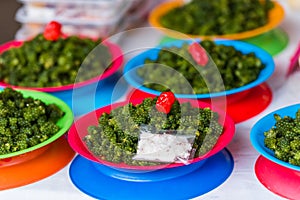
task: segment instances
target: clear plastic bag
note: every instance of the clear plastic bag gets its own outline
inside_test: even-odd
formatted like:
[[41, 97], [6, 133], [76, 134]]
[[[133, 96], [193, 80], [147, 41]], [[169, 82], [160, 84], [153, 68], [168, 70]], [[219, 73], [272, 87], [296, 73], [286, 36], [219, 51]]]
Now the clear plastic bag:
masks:
[[193, 145], [195, 137], [195, 133], [187, 134], [188, 133], [182, 134], [182, 132], [173, 130], [169, 131], [165, 131], [165, 130], [154, 133], [152, 132], [146, 127], [146, 128], [141, 129], [138, 145], [137, 152], [133, 159], [136, 160], [156, 162], [171, 163], [175, 163], [173, 162], [188, 164], [191, 157], [193, 157]]

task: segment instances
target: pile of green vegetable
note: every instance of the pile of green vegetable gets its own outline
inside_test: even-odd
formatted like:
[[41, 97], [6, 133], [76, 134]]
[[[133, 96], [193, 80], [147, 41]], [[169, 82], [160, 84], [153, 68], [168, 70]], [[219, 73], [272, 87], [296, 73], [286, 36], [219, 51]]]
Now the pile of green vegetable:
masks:
[[296, 113], [295, 118], [288, 116], [281, 117], [280, 115], [274, 113], [274, 118], [276, 122], [274, 127], [269, 130], [264, 132], [265, 137], [264, 142], [265, 146], [273, 151], [276, 158], [280, 159], [293, 165], [300, 166], [300, 108]]
[[218, 123], [219, 114], [208, 108], [196, 108], [191, 106], [190, 103], [183, 103], [181, 104], [176, 100], [168, 114], [158, 111], [155, 107], [155, 105], [157, 98], [145, 98], [142, 103], [135, 105], [131, 103], [124, 106], [113, 109], [110, 114], [104, 113], [98, 118], [99, 126], [88, 126], [88, 133], [83, 139], [88, 148], [93, 154], [101, 159], [116, 163], [125, 163], [129, 165], [157, 165], [157, 162], [143, 161], [133, 160], [132, 157], [136, 154], [140, 131], [146, 128], [146, 129], [152, 133], [175, 132], [182, 134], [195, 134], [195, 139], [193, 144], [193, 148], [195, 151], [194, 158], [207, 152], [212, 149], [223, 130], [223, 126]]
[[[163, 91], [169, 88], [176, 93], [186, 94], [193, 92], [197, 94], [203, 94], [223, 91], [240, 87], [256, 80], [259, 75], [261, 70], [265, 68], [265, 64], [253, 53], [245, 54], [231, 46], [221, 44], [217, 44], [213, 41], [209, 40], [204, 40], [199, 42], [199, 43], [207, 52], [211, 57], [210, 61], [205, 66], [201, 66], [196, 63], [188, 51], [189, 44], [185, 43], [180, 47], [173, 46], [171, 47], [165, 47], [160, 50], [156, 59], [145, 59], [144, 66], [137, 68], [137, 73], [143, 80], [146, 87], [159, 91]], [[166, 71], [166, 68], [161, 66], [167, 66], [175, 70], [170, 70]], [[192, 91], [188, 90], [186, 80], [192, 89]], [[178, 73], [183, 77], [184, 78], [179, 77]]]
[[24, 97], [22, 93], [16, 90], [10, 88], [6, 88], [0, 92], [0, 154], [6, 154], [19, 151], [36, 145], [48, 139], [58, 132], [61, 128], [55, 123], [65, 114], [57, 105], [53, 104], [47, 105], [40, 100], [29, 97]]
[[183, 33], [195, 35], [221, 35], [238, 33], [254, 29], [263, 26], [268, 23], [268, 12], [274, 7], [274, 3], [270, 0], [192, 0], [191, 2], [179, 7], [173, 9], [161, 17], [160, 20], [161, 24], [166, 28], [178, 31]]
[[[55, 41], [46, 40], [42, 34], [39, 34], [31, 40], [24, 42], [21, 47], [16, 48], [12, 48], [4, 52], [0, 56], [0, 80], [11, 85], [30, 87], [49, 87], [66, 85], [87, 80], [101, 74], [110, 66], [112, 59], [111, 55], [107, 47], [103, 45], [100, 45], [101, 41], [100, 39], [95, 41], [88, 38], [80, 38], [76, 36], [70, 36], [66, 38], [60, 38]], [[76, 77], [83, 62], [83, 71]]]

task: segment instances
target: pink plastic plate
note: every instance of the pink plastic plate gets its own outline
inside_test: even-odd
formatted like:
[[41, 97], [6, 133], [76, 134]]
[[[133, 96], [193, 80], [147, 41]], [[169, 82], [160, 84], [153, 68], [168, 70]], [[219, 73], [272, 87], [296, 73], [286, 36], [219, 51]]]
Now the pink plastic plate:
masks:
[[[10, 87], [22, 89], [29, 89], [47, 92], [56, 92], [61, 91], [70, 90], [88, 85], [104, 79], [110, 76], [116, 72], [122, 65], [123, 61], [123, 54], [121, 48], [117, 45], [106, 40], [105, 41], [104, 39], [103, 44], [108, 47], [112, 55], [112, 63], [110, 67], [106, 69], [106, 71], [101, 75], [93, 78], [86, 81], [76, 83], [63, 86], [55, 87], [49, 87], [39, 88], [27, 87], [15, 86], [4, 82], [0, 82], [0, 87], [6, 87], [10, 86]], [[11, 48], [16, 48], [22, 46], [23, 42], [19, 41], [10, 41], [0, 46], [0, 54], [7, 50]]]
[[[135, 170], [150, 170], [166, 168], [170, 168], [179, 167], [186, 164], [180, 163], [173, 163], [164, 165], [148, 166], [139, 166], [129, 165], [122, 163], [114, 163], [103, 160], [97, 158], [90, 152], [85, 144], [82, 140], [83, 137], [87, 135], [87, 128], [92, 125], [97, 125], [99, 116], [106, 111], [108, 113], [114, 108], [128, 104], [129, 101], [135, 104], [141, 103], [143, 99], [131, 99], [126, 102], [122, 102], [103, 107], [96, 110], [85, 115], [76, 121], [71, 127], [68, 133], [68, 140], [71, 147], [78, 153], [82, 156], [92, 161], [99, 163], [116, 168]], [[212, 108], [215, 111], [219, 113], [220, 117], [220, 122], [224, 127], [224, 131], [218, 140], [213, 149], [204, 155], [200, 157], [195, 158], [188, 163], [192, 163], [200, 161], [212, 156], [222, 150], [231, 140], [234, 135], [235, 131], [235, 125], [232, 119], [227, 115]], [[181, 99], [180, 102], [184, 102], [188, 101], [192, 103], [193, 106], [202, 108], [211, 106], [209, 104], [194, 100]]]
[[300, 182], [300, 171], [290, 169], [269, 160], [262, 156], [260, 156], [257, 160], [255, 166], [255, 172], [258, 179], [266, 188], [276, 194], [286, 198], [289, 199], [299, 200], [300, 198], [300, 188], [299, 190]]

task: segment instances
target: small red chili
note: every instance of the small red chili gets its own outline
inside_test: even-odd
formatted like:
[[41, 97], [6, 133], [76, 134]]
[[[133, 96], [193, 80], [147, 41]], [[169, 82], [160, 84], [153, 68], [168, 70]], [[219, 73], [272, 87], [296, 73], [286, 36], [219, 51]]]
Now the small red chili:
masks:
[[46, 26], [44, 30], [44, 33], [43, 34], [45, 39], [47, 40], [54, 41], [60, 38], [62, 34], [61, 29], [62, 25], [58, 22], [54, 21], [50, 21], [52, 22], [49, 22]]
[[195, 42], [190, 45], [189, 44], [188, 50], [191, 56], [192, 56], [196, 63], [200, 65], [200, 66], [204, 66], [208, 63], [209, 59], [204, 48], [199, 44], [199, 43]]
[[174, 94], [170, 91], [166, 91], [168, 92], [162, 92], [158, 98], [156, 102], [156, 108], [157, 110], [166, 114], [168, 114], [170, 111], [174, 102], [175, 102], [175, 98]]

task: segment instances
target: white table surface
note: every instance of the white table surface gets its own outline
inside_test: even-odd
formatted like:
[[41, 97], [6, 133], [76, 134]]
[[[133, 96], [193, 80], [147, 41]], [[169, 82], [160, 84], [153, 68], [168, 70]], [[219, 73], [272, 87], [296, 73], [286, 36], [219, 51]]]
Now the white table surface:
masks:
[[[291, 57], [295, 51], [297, 46], [300, 41], [300, 10], [291, 9], [285, 0], [278, 1], [283, 5], [286, 11], [286, 15], [284, 21], [280, 26], [289, 36], [289, 42], [288, 47], [279, 54], [274, 57], [276, 68], [274, 75], [267, 81], [273, 92], [273, 99], [271, 104], [260, 114], [248, 120], [236, 125], [236, 132], [232, 141], [227, 147], [231, 153], [234, 159], [234, 168], [232, 173], [226, 181], [218, 187], [211, 191], [199, 197], [193, 199], [231, 200], [240, 199], [246, 200], [255, 199], [283, 199], [264, 187], [258, 180], [254, 172], [254, 167], [256, 160], [259, 156], [252, 146], [249, 139], [249, 134], [252, 126], [262, 117], [270, 112], [282, 107], [300, 102], [300, 93], [298, 89], [300, 89], [300, 72], [297, 72], [288, 79], [284, 78]], [[73, 185], [68, 175], [69, 165], [63, 168], [63, 169], [51, 176], [37, 182], [21, 187], [0, 191], [0, 200], [12, 199], [33, 200], [62, 199], [83, 200], [94, 199], [83, 193]], [[122, 45], [125, 53], [129, 55], [139, 49], [143, 50], [144, 48], [151, 47], [158, 43], [162, 36], [159, 32], [146, 28], [142, 28], [123, 33], [119, 33], [123, 36], [119, 41]], [[112, 40], [119, 38], [120, 35], [112, 36]]]

